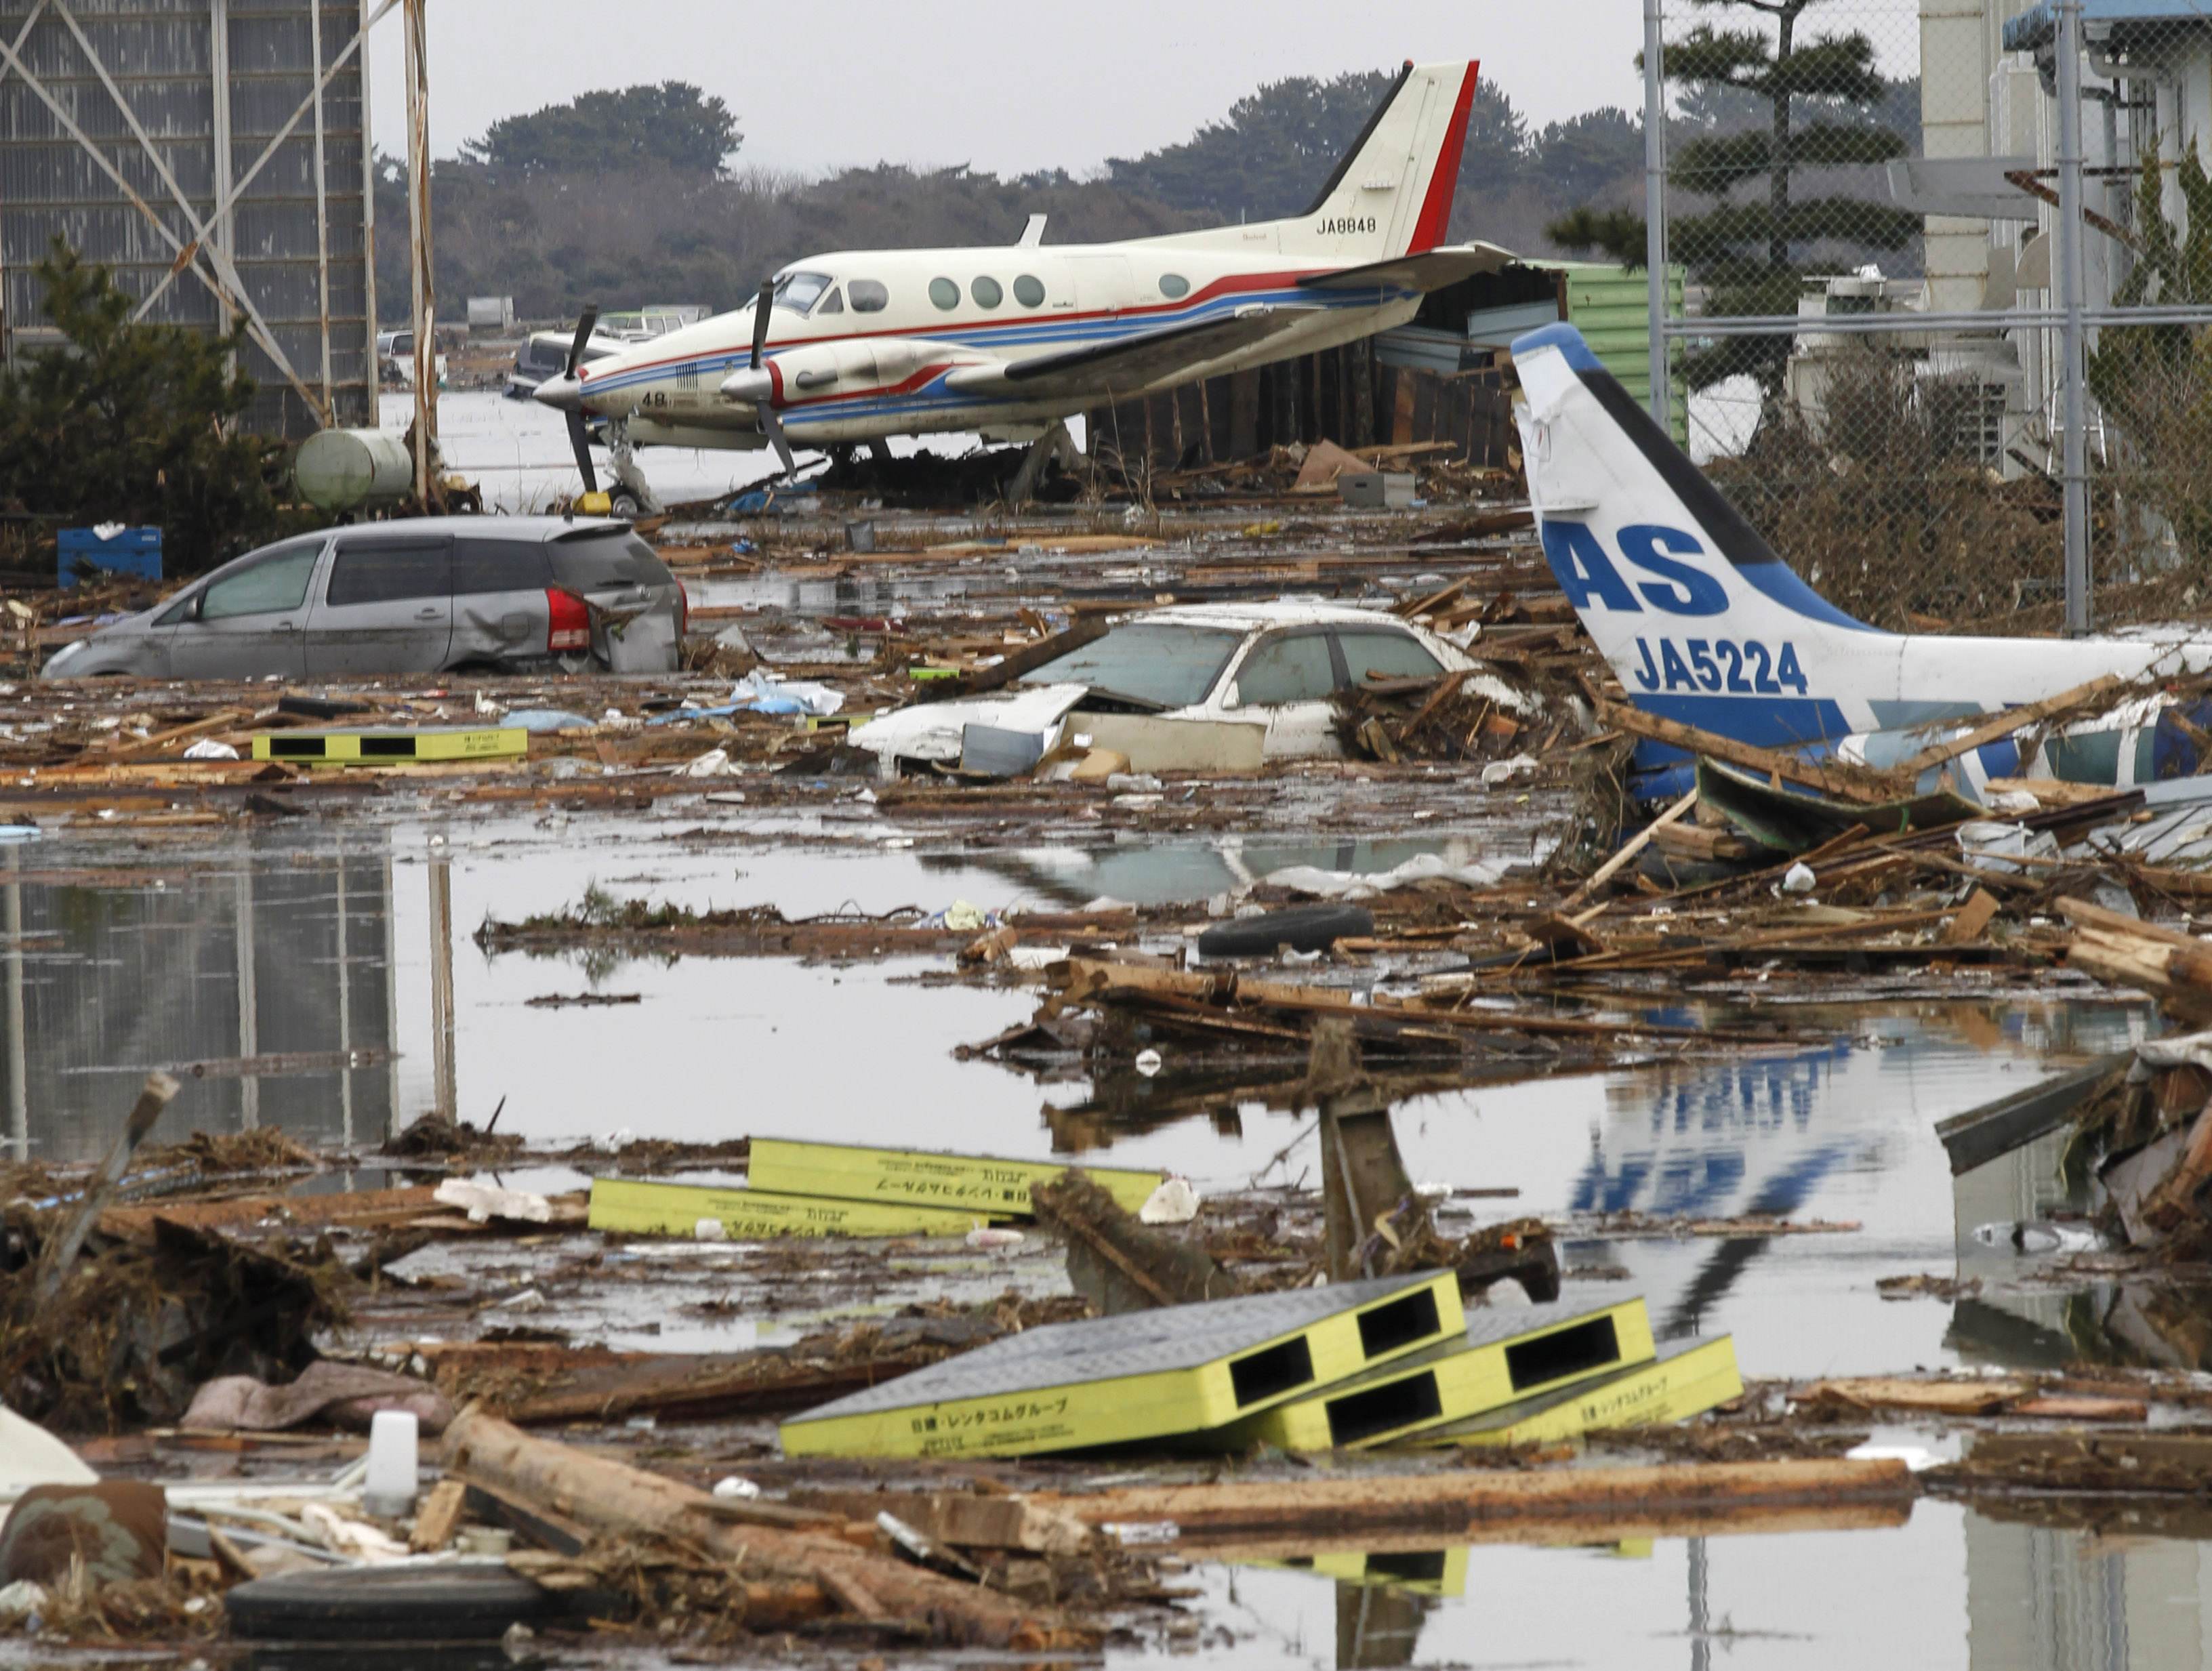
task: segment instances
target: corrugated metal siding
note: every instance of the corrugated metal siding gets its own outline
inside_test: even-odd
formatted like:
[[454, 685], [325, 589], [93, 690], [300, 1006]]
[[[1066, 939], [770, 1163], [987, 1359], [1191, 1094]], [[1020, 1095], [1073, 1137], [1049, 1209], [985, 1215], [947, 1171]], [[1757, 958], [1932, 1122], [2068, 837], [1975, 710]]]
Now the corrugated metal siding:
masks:
[[[58, 234], [89, 258], [112, 266], [125, 290], [143, 297], [171, 270], [175, 251], [64, 130], [30, 87], [10, 72], [0, 76], [0, 319], [12, 354], [16, 332], [45, 325], [33, 266]], [[71, 0], [76, 18], [198, 216], [211, 216], [216, 197], [211, 0]], [[231, 216], [231, 252], [246, 292], [301, 381], [319, 386], [323, 336], [316, 218], [313, 114], [311, 110], [240, 196]], [[357, 52], [323, 92], [332, 404], [340, 424], [374, 423], [374, 377], [369, 361], [362, 54]], [[230, 178], [241, 178], [309, 94], [314, 81], [311, 6], [319, 3], [323, 64], [333, 64], [360, 27], [358, 0], [217, 0], [228, 7]], [[182, 244], [192, 240], [191, 227], [64, 21], [49, 11], [40, 18], [21, 52], [24, 62]], [[262, 386], [248, 421], [264, 432], [298, 437], [317, 427], [312, 412], [258, 344], [247, 345], [241, 363]], [[148, 317], [152, 320], [214, 329], [220, 310], [210, 290], [187, 274], [171, 283]], [[0, 0], [0, 28], [12, 42], [30, 11], [29, 0]]]

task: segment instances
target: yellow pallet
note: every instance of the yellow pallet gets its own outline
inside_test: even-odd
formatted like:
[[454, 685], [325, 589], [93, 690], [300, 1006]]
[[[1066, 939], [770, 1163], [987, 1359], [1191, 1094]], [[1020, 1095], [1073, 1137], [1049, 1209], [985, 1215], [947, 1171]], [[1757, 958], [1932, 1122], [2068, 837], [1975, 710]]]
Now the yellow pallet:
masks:
[[1304, 1557], [1234, 1561], [1232, 1565], [1310, 1572], [1338, 1582], [1446, 1598], [1463, 1596], [1469, 1551], [1465, 1546], [1450, 1548], [1397, 1552], [1323, 1551]]
[[1467, 1419], [1542, 1392], [1653, 1358], [1654, 1345], [1642, 1299], [1634, 1297], [1598, 1307], [1571, 1303], [1476, 1313], [1463, 1336], [1383, 1370], [1369, 1372], [1240, 1420], [1221, 1440], [1231, 1449], [1262, 1443], [1292, 1451], [1372, 1447], [1407, 1438], [1447, 1423]]
[[1457, 1335], [1465, 1326], [1455, 1273], [1445, 1271], [1172, 1307], [1032, 1329], [822, 1407], [781, 1425], [787, 1455], [944, 1457], [1030, 1455], [1152, 1440], [1223, 1426], [1237, 1417]]
[[[1033, 1211], [1029, 1192], [1033, 1183], [1056, 1180], [1078, 1162], [1037, 1162], [756, 1137], [751, 1140], [747, 1180], [754, 1187], [790, 1195], [864, 1200], [896, 1200], [1005, 1215], [1027, 1215]], [[1163, 1172], [1083, 1167], [1087, 1175], [1130, 1212], [1139, 1210], [1166, 1176]]]
[[1468, 1446], [1556, 1443], [1597, 1430], [1656, 1426], [1688, 1419], [1741, 1395], [1743, 1388], [1730, 1336], [1670, 1343], [1662, 1346], [1653, 1361], [1503, 1407], [1471, 1420], [1435, 1429], [1422, 1436], [1422, 1443]]
[[513, 758], [527, 756], [529, 733], [520, 727], [427, 726], [416, 728], [375, 727], [290, 730], [257, 733], [251, 738], [253, 759], [322, 763], [365, 764]]
[[756, 1239], [779, 1237], [848, 1237], [963, 1236], [985, 1218], [974, 1212], [917, 1206], [901, 1202], [851, 1202], [773, 1194], [740, 1187], [688, 1185], [611, 1178], [592, 1180], [587, 1223], [594, 1230], [631, 1235], [692, 1237], [701, 1219], [719, 1220], [726, 1239]]

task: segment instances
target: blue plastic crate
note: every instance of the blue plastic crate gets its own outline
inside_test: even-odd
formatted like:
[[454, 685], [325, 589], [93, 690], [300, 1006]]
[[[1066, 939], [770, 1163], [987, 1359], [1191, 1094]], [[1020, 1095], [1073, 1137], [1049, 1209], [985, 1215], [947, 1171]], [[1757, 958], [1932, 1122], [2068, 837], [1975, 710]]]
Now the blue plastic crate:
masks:
[[58, 531], [58, 584], [64, 589], [75, 586], [82, 572], [88, 568], [158, 580], [162, 577], [162, 531], [157, 526], [125, 527], [105, 540], [93, 528], [70, 528]]

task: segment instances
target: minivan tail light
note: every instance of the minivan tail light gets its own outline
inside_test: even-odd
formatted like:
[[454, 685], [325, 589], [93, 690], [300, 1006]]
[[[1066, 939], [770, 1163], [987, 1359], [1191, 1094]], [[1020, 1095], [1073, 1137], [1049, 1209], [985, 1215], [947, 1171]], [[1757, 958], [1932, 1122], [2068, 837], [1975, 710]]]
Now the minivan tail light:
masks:
[[584, 599], [561, 588], [549, 588], [546, 593], [549, 612], [549, 634], [547, 647], [549, 652], [589, 650], [591, 643], [590, 611]]

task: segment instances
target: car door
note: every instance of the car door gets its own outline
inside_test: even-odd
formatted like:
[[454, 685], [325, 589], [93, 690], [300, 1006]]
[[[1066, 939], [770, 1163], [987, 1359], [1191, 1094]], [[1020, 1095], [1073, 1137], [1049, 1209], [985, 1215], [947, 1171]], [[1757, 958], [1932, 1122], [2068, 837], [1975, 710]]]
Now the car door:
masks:
[[319, 594], [311, 608], [307, 625], [306, 662], [309, 675], [434, 671], [444, 667], [452, 635], [452, 538], [446, 534], [380, 529], [341, 533]]
[[1339, 684], [1338, 667], [1326, 628], [1288, 629], [1265, 635], [1249, 650], [1232, 677], [1235, 709], [1247, 717], [1264, 717], [1267, 726], [1262, 751], [1267, 758], [1329, 757], [1342, 751], [1334, 730], [1334, 694]]
[[301, 676], [305, 673], [304, 626], [310, 589], [328, 538], [319, 534], [257, 552], [227, 567], [155, 621], [158, 630], [167, 638], [169, 676], [185, 679], [236, 679]]

